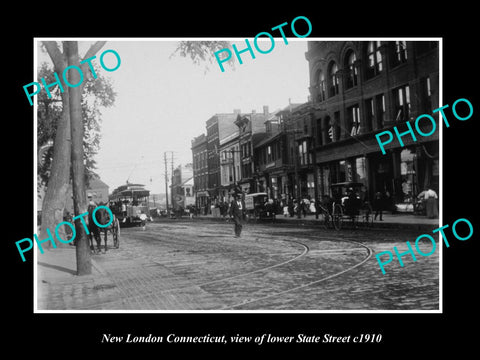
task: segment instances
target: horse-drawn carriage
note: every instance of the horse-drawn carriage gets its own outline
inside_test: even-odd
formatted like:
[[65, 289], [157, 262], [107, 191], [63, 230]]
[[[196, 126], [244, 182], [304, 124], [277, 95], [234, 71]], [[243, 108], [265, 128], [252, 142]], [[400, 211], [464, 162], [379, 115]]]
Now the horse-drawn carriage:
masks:
[[104, 254], [108, 248], [107, 244], [108, 232], [112, 234], [114, 248], [119, 248], [120, 242], [120, 227], [118, 219], [111, 211], [108, 202], [107, 204], [91, 205], [88, 206], [88, 223], [90, 246], [91, 250], [94, 251], [94, 245], [93, 241], [95, 238], [97, 245], [97, 251], [100, 252], [101, 246], [101, 234], [103, 231], [104, 239]]
[[332, 226], [337, 230], [341, 230], [344, 221], [350, 221], [354, 227], [361, 223], [365, 226], [373, 226], [373, 219], [372, 208], [368, 201], [362, 200], [360, 194], [364, 184], [356, 182], [342, 182], [331, 185], [332, 197], [325, 196], [319, 207], [320, 214], [323, 218], [323, 223], [326, 228]]
[[267, 193], [263, 192], [259, 192], [257, 193], [251, 193], [245, 195], [245, 199], [246, 215], [248, 220], [252, 219], [256, 221], [263, 219], [268, 219], [275, 220], [275, 211], [273, 203], [269, 202]]

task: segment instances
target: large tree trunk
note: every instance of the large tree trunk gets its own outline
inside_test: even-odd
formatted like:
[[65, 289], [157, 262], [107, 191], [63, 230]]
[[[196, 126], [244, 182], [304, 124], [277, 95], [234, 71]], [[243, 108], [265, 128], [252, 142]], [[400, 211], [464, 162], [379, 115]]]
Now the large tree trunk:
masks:
[[[48, 238], [46, 231], [47, 227], [53, 235], [57, 224], [63, 221], [63, 214], [66, 202], [70, 173], [71, 148], [70, 139], [71, 135], [70, 122], [69, 88], [63, 85], [65, 91], [62, 95], [62, 115], [57, 125], [56, 135], [54, 141], [53, 159], [52, 160], [51, 171], [45, 196], [42, 205], [41, 225], [40, 240]], [[53, 50], [58, 50], [55, 44], [50, 43], [47, 49], [54, 63], [56, 72], [62, 74], [65, 64], [61, 56]], [[42, 244], [42, 248], [50, 249], [51, 242]], [[63, 235], [63, 226], [59, 231]]]
[[[75, 216], [85, 213], [87, 208], [85, 189], [85, 172], [83, 160], [83, 137], [84, 131], [81, 104], [81, 98], [85, 82], [91, 75], [87, 70], [88, 64], [79, 65], [78, 42], [63, 42], [64, 51], [63, 55], [55, 41], [44, 41], [43, 43], [54, 65], [55, 72], [59, 75], [64, 91], [62, 95], [62, 105], [63, 105], [61, 122], [57, 124], [51, 173], [42, 208], [42, 227], [40, 239], [47, 238], [46, 228], [53, 234], [57, 224], [63, 221], [63, 212], [65, 207], [70, 176], [70, 169], [73, 173], [74, 210]], [[88, 241], [83, 224], [79, 218], [76, 222], [76, 243], [77, 275], [91, 274], [91, 261]], [[62, 75], [67, 63], [81, 68], [85, 78], [83, 83], [77, 87], [70, 88], [63, 82]], [[86, 59], [92, 57], [106, 42], [95, 42], [85, 54]], [[70, 84], [77, 84], [81, 80], [78, 71], [70, 70], [68, 74]], [[46, 248], [51, 246], [49, 242], [44, 244]]]
[[[87, 211], [86, 191], [85, 182], [84, 149], [83, 147], [84, 129], [82, 114], [81, 99], [82, 86], [69, 88], [71, 132], [71, 140], [72, 149], [71, 154], [72, 164], [73, 184], [72, 188], [73, 194], [74, 211], [77, 216], [83, 214]], [[76, 247], [77, 275], [84, 275], [91, 274], [91, 257], [87, 235], [80, 217], [75, 223], [76, 235]], [[79, 67], [78, 42], [74, 41], [64, 42], [64, 50], [66, 53], [68, 66], [75, 66]], [[68, 72], [68, 81], [72, 84], [78, 84], [80, 81], [80, 75], [77, 70]]]

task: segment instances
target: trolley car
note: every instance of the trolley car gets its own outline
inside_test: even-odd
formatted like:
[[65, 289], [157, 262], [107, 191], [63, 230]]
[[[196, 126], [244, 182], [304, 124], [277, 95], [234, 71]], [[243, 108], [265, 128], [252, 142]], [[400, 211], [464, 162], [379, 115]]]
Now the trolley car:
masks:
[[112, 211], [118, 219], [122, 227], [123, 226], [132, 226], [130, 225], [144, 226], [149, 215], [148, 200], [150, 193], [143, 184], [132, 184], [127, 182], [127, 184], [120, 186], [114, 190], [110, 196], [109, 200]]

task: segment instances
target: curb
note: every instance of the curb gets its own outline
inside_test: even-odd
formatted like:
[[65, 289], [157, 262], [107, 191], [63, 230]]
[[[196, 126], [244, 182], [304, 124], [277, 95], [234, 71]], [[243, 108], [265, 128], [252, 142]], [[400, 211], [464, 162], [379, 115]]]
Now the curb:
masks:
[[[359, 226], [355, 229], [360, 230], [391, 229], [401, 229], [418, 230], [430, 232], [440, 226], [436, 224], [424, 223], [407, 223], [383, 221], [375, 221], [372, 227], [367, 227]], [[323, 228], [322, 220], [312, 219], [285, 219], [279, 216], [274, 221], [270, 220], [263, 220], [248, 222], [250, 224], [281, 224], [305, 226], [317, 226]], [[157, 223], [168, 222], [176, 222], [207, 221], [219, 223], [226, 223], [225, 219], [218, 217], [202, 216], [198, 216], [191, 219], [187, 217], [178, 219], [164, 219], [153, 221]], [[344, 227], [338, 231], [340, 232], [344, 229], [349, 230], [353, 229], [350, 223], [344, 223]]]

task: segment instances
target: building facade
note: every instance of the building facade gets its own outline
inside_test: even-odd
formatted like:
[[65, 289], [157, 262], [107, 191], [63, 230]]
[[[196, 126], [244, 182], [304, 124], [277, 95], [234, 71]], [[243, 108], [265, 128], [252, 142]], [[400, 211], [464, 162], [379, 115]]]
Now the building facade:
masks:
[[230, 193], [235, 187], [237, 182], [241, 175], [240, 170], [240, 155], [238, 131], [233, 133], [220, 140], [220, 171], [221, 181], [219, 195], [219, 201], [229, 201]]
[[235, 121], [235, 124], [238, 129], [238, 134], [240, 154], [240, 173], [238, 177], [238, 185], [242, 192], [251, 193], [258, 191], [258, 184], [254, 176], [255, 169], [254, 156], [254, 148], [260, 141], [264, 139], [266, 135], [265, 124], [269, 117], [269, 110], [268, 106], [263, 106], [263, 113], [258, 113], [254, 110], [249, 114], [239, 115]]
[[[238, 186], [244, 193], [265, 192], [273, 199], [332, 196], [331, 184], [350, 181], [364, 184], [365, 196], [372, 201], [375, 193], [380, 192], [388, 197], [391, 207], [413, 203], [420, 192], [427, 186], [439, 192], [439, 136], [438, 131], [427, 137], [417, 136], [416, 141], [408, 134], [402, 137], [403, 147], [397, 140], [385, 145], [386, 155], [382, 153], [374, 135], [382, 131], [393, 131], [394, 125], [401, 134], [407, 130], [406, 122], [413, 121], [421, 114], [430, 114], [438, 121], [438, 114], [431, 112], [439, 106], [439, 47], [436, 41], [376, 41], [310, 41], [305, 56], [309, 66], [310, 101], [302, 104], [290, 104], [282, 110], [270, 114], [266, 105], [261, 113], [241, 113], [238, 109], [230, 114], [216, 114], [206, 122], [207, 135], [193, 142], [195, 191], [210, 196], [201, 204], [212, 204], [214, 200], [225, 200], [233, 186]], [[202, 172], [196, 163], [200, 152], [207, 155]], [[423, 133], [429, 133], [432, 125], [427, 121], [418, 123]], [[207, 183], [202, 185], [198, 177], [207, 173]]]
[[[309, 63], [311, 104], [310, 121], [313, 133], [310, 145], [314, 150], [318, 190], [319, 194], [331, 195], [330, 184], [346, 181], [357, 181], [365, 184], [370, 200], [377, 191], [388, 195], [392, 204], [411, 203], [426, 185], [438, 191], [439, 181], [439, 152], [438, 131], [426, 138], [418, 137], [416, 142], [409, 136], [403, 137], [404, 148], [397, 142], [390, 143], [384, 156], [381, 152], [374, 135], [382, 130], [391, 130], [396, 125], [400, 133], [407, 130], [405, 123], [424, 113], [430, 114], [439, 105], [439, 63], [438, 42], [426, 41], [324, 41], [309, 42], [306, 58]], [[438, 115], [434, 115], [438, 122]]]
[[171, 190], [172, 209], [179, 210], [187, 208], [187, 206], [195, 204], [195, 195], [193, 189], [193, 164], [188, 164], [184, 165], [180, 165], [173, 170]]
[[208, 191], [208, 161], [207, 140], [205, 134], [202, 134], [193, 139], [191, 143], [193, 172], [193, 190], [195, 197], [195, 206], [199, 209], [205, 209], [208, 205], [208, 200], [209, 196]]

